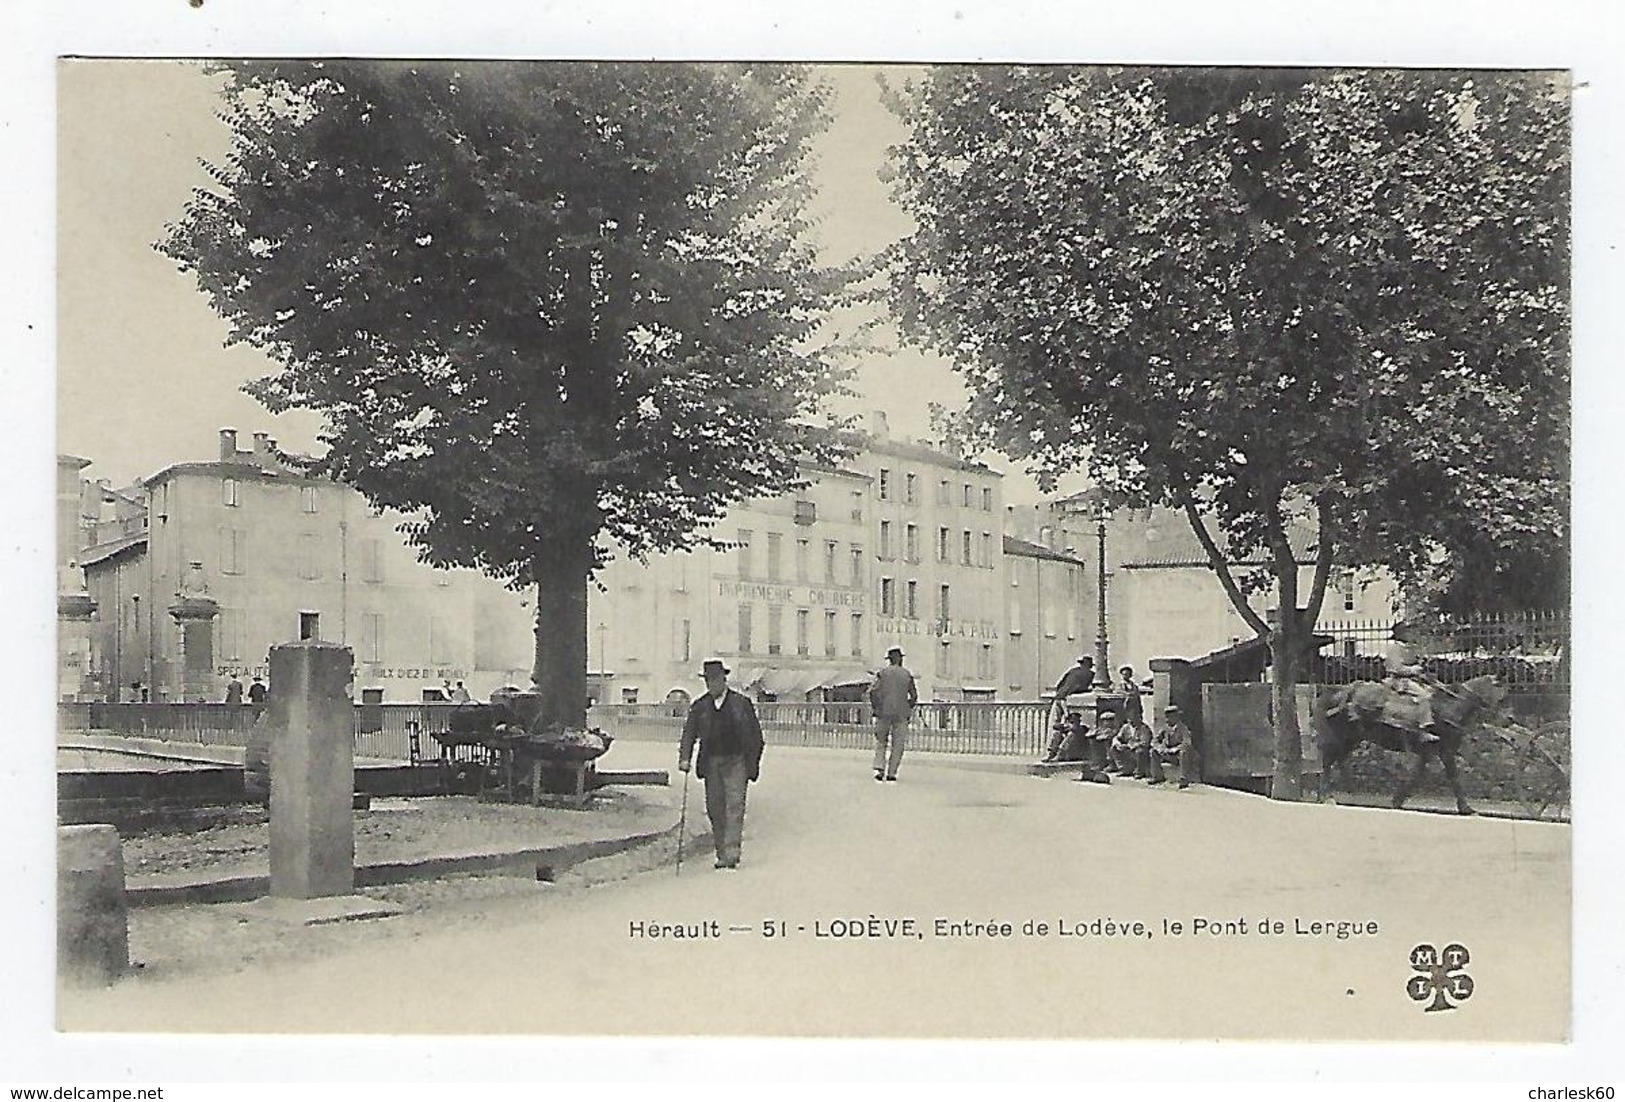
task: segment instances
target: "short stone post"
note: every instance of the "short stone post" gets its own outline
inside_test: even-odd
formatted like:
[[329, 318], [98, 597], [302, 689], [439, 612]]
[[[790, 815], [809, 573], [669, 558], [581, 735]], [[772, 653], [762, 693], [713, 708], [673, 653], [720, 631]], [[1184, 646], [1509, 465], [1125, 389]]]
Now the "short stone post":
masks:
[[272, 646], [269, 657], [268, 726], [271, 732], [270, 761], [270, 892], [273, 897], [303, 899], [352, 894], [354, 887], [353, 791], [354, 775], [351, 696], [352, 654], [348, 647], [314, 640]]
[[68, 986], [107, 986], [128, 971], [128, 931], [124, 872], [119, 834], [112, 825], [90, 824], [58, 827], [57, 914], [57, 968], [59, 981]]

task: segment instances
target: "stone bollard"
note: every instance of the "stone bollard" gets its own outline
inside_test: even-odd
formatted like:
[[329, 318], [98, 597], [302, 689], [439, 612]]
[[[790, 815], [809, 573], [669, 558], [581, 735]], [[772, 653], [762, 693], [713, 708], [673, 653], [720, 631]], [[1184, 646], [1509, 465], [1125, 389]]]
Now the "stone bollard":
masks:
[[107, 986], [129, 970], [128, 933], [124, 869], [119, 835], [113, 826], [96, 824], [62, 826], [58, 828], [57, 909], [58, 980], [70, 986]]
[[354, 788], [351, 696], [352, 656], [348, 647], [314, 640], [275, 646], [270, 650], [270, 686], [266, 722], [270, 732], [270, 895], [282, 898], [307, 899], [350, 894], [354, 889], [354, 844], [352, 800]]

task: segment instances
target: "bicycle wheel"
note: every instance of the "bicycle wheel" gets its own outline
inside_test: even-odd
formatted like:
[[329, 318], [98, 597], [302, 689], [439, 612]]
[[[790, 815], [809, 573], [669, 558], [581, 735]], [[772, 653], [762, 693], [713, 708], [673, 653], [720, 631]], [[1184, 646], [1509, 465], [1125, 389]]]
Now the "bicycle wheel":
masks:
[[1532, 732], [1521, 754], [1520, 767], [1520, 801], [1533, 818], [1566, 818], [1569, 812], [1571, 757], [1570, 724], [1566, 721], [1554, 721], [1542, 725]]

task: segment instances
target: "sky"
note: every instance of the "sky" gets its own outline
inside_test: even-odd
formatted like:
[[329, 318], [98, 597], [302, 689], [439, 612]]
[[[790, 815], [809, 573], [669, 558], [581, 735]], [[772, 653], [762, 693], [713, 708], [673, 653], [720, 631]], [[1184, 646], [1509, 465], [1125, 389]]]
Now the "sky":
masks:
[[[227, 329], [188, 276], [153, 248], [195, 188], [208, 183], [199, 161], [220, 159], [227, 150], [226, 128], [216, 117], [218, 80], [189, 63], [153, 61], [65, 61], [59, 67], [59, 211], [58, 450], [93, 460], [87, 475], [125, 484], [177, 461], [213, 458], [219, 428], [269, 432], [285, 449], [311, 450], [320, 424], [316, 414], [298, 410], [274, 417], [239, 388], [271, 367], [254, 348], [224, 345]], [[906, 67], [840, 65], [819, 70], [835, 91], [832, 123], [815, 146], [816, 235], [826, 263], [871, 255], [907, 233], [912, 224], [879, 177], [887, 145], [903, 137], [903, 128], [881, 102], [875, 74], [883, 68], [893, 82], [907, 75]], [[942, 359], [904, 345], [888, 325], [876, 335], [886, 352], [862, 360], [853, 384], [860, 396], [836, 406], [842, 414], [885, 410], [893, 435], [923, 438], [930, 428], [926, 397], [952, 407], [964, 401], [964, 388]], [[1035, 500], [1037, 488], [1003, 457], [987, 456], [988, 462], [1007, 473], [1006, 500]]]

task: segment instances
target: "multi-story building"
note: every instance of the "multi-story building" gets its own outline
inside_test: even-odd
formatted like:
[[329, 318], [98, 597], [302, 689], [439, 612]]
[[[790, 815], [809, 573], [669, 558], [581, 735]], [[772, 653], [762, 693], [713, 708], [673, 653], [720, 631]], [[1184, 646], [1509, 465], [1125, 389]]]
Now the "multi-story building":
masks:
[[304, 637], [342, 642], [354, 649], [356, 695], [370, 700], [416, 700], [451, 681], [462, 680], [476, 696], [504, 684], [529, 684], [532, 601], [471, 570], [437, 570], [420, 563], [399, 532], [404, 516], [373, 510], [361, 494], [329, 479], [309, 476], [264, 434], [255, 434], [252, 451], [238, 451], [235, 431], [222, 430], [217, 460], [172, 464], [141, 483], [144, 512], [139, 529], [126, 516], [110, 539], [83, 549], [80, 558], [97, 612], [91, 658], [104, 688], [115, 686], [126, 700], [145, 690], [151, 700], [176, 699], [198, 692], [181, 675], [180, 632], [172, 608], [183, 593], [215, 601], [210, 664], [218, 691], [230, 676], [264, 675], [270, 646]]
[[653, 556], [645, 563], [613, 559], [598, 576], [603, 590], [589, 589], [589, 669], [594, 698], [609, 702], [643, 702], [690, 697], [704, 691], [698, 670], [706, 657], [721, 657], [731, 665], [733, 686], [767, 699], [804, 700], [810, 694], [838, 696], [841, 689], [864, 684], [873, 665], [873, 621], [869, 588], [871, 549], [869, 478], [850, 469], [807, 469], [808, 487], [787, 495], [743, 502], [704, 535], [728, 547], [724, 551], [708, 546]]
[[924, 698], [936, 700], [990, 699], [996, 695], [1002, 667], [1003, 607], [1002, 475], [984, 465], [956, 457], [926, 443], [891, 438], [883, 414], [875, 414], [852, 464], [873, 479], [876, 648], [881, 655], [892, 645], [903, 647]]
[[891, 439], [877, 414], [868, 433], [851, 438], [853, 453], [841, 469], [808, 469], [811, 485], [803, 492], [736, 505], [709, 535], [731, 547], [654, 556], [647, 564], [614, 561], [600, 576], [604, 592], [589, 592], [589, 651], [599, 700], [656, 700], [699, 692], [698, 665], [708, 654], [730, 661], [734, 685], [768, 699], [842, 698], [859, 692], [892, 644], [903, 647], [924, 699], [974, 699], [994, 696], [1001, 668], [1003, 544], [997, 521], [1002, 508], [1000, 474], [922, 443]]
[[1005, 642], [1001, 697], [1018, 700], [1039, 700], [1055, 685], [1080, 655], [1094, 655], [1096, 634], [1095, 585], [1087, 562], [1073, 553], [1010, 535], [1003, 537], [1005, 572]]
[[[1084, 493], [1007, 511], [1005, 530], [1086, 563], [1082, 581], [1085, 628], [1079, 637], [1081, 654], [1098, 654], [1099, 616], [1096, 601], [1101, 583], [1106, 587], [1105, 637], [1109, 671], [1128, 663], [1143, 677], [1151, 659], [1162, 657], [1196, 658], [1255, 635], [1230, 601], [1183, 513], [1169, 509], [1112, 509], [1102, 521], [1091, 493]], [[1337, 566], [1321, 612], [1321, 621], [1383, 619], [1392, 615], [1399, 596], [1391, 576], [1374, 568]], [[1313, 575], [1315, 532], [1304, 525], [1289, 533], [1298, 555], [1300, 594], [1307, 594]], [[1268, 615], [1276, 603], [1272, 594], [1259, 594], [1253, 606]], [[1237, 565], [1242, 573], [1261, 567], [1261, 561]], [[1104, 535], [1105, 563], [1101, 568], [1100, 541]]]

